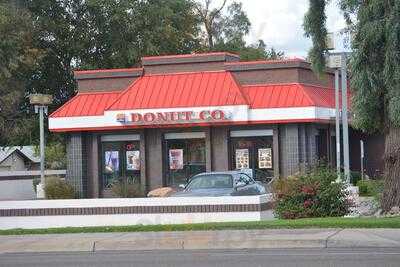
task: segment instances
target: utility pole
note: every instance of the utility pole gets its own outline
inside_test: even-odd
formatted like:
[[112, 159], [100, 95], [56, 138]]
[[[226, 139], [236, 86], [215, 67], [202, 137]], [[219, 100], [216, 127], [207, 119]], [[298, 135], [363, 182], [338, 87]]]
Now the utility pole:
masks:
[[44, 120], [44, 114], [47, 114], [48, 110], [48, 105], [52, 104], [52, 95], [36, 94], [30, 94], [29, 97], [31, 105], [34, 105], [35, 113], [39, 113], [40, 138], [40, 183], [37, 187], [37, 198], [45, 198], [44, 188], [45, 186], [45, 155]]

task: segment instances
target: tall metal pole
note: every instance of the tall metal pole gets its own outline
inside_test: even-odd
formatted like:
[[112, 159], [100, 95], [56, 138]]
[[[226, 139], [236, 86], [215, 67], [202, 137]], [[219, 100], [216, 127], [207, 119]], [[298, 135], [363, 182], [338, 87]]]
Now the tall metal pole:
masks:
[[360, 165], [361, 169], [361, 179], [364, 180], [364, 144], [363, 140], [360, 140], [360, 157], [361, 167]]
[[39, 106], [39, 111], [40, 129], [40, 169], [41, 185], [44, 186], [45, 182], [44, 169], [45, 155], [44, 148], [45, 150], [44, 139], [44, 106]]
[[342, 178], [341, 177], [341, 155], [340, 134], [340, 116], [339, 95], [339, 71], [337, 68], [335, 71], [335, 116], [336, 136], [336, 164], [338, 179]]
[[347, 96], [347, 70], [346, 57], [345, 53], [342, 53], [341, 60], [341, 67], [342, 89], [342, 116], [343, 138], [343, 144], [344, 166], [344, 171], [345, 181], [350, 184], [350, 177], [349, 154], [349, 142], [348, 119]]

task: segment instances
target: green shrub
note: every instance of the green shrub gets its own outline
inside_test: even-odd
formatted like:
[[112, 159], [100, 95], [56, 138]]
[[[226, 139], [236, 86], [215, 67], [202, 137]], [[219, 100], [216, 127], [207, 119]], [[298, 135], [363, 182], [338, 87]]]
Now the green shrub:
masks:
[[114, 181], [111, 188], [112, 194], [117, 197], [127, 198], [144, 197], [145, 195], [144, 191], [140, 183], [136, 183], [134, 179], [125, 178], [121, 178]]
[[382, 193], [384, 184], [383, 185], [383, 180], [361, 180], [359, 181], [358, 181], [357, 185], [359, 189], [359, 195], [362, 196], [374, 196], [378, 197], [378, 195]]
[[358, 181], [361, 180], [361, 172], [355, 171], [351, 171], [350, 174], [350, 180], [351, 184], [356, 185], [357, 185]]
[[71, 185], [66, 181], [60, 178], [56, 177], [47, 177], [46, 180], [45, 189], [44, 187], [46, 198], [49, 199], [71, 199], [75, 198], [76, 194], [73, 186]]
[[349, 199], [344, 183], [335, 181], [337, 177], [336, 173], [327, 168], [317, 168], [308, 173], [295, 175], [287, 178], [278, 179], [273, 185], [273, 190], [275, 202], [275, 206], [274, 210], [276, 217], [284, 219], [291, 219], [311, 217], [334, 217], [343, 216], [349, 213], [349, 211], [353, 204]]

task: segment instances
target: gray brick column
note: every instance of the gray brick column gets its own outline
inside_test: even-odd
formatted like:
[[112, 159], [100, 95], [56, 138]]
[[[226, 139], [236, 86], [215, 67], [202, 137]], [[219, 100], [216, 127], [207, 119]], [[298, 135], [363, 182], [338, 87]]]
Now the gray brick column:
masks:
[[280, 167], [282, 176], [285, 177], [289, 176], [299, 171], [299, 132], [297, 124], [287, 124], [279, 126], [280, 154], [280, 159], [281, 165]]
[[87, 197], [87, 154], [84, 135], [83, 133], [73, 133], [68, 135], [67, 140], [67, 147], [66, 145], [67, 153], [67, 169], [66, 178], [74, 187], [78, 195], [78, 197], [82, 198]]

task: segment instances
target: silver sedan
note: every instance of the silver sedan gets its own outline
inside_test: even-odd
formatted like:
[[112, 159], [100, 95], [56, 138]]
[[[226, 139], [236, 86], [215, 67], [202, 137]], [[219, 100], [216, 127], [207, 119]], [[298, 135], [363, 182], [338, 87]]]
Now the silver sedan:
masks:
[[254, 180], [246, 174], [239, 171], [228, 171], [226, 172], [214, 172], [197, 174], [190, 179], [186, 185], [179, 185], [182, 189], [171, 196], [174, 197], [180, 197], [203, 196], [235, 196], [258, 195], [267, 194], [264, 186]]

